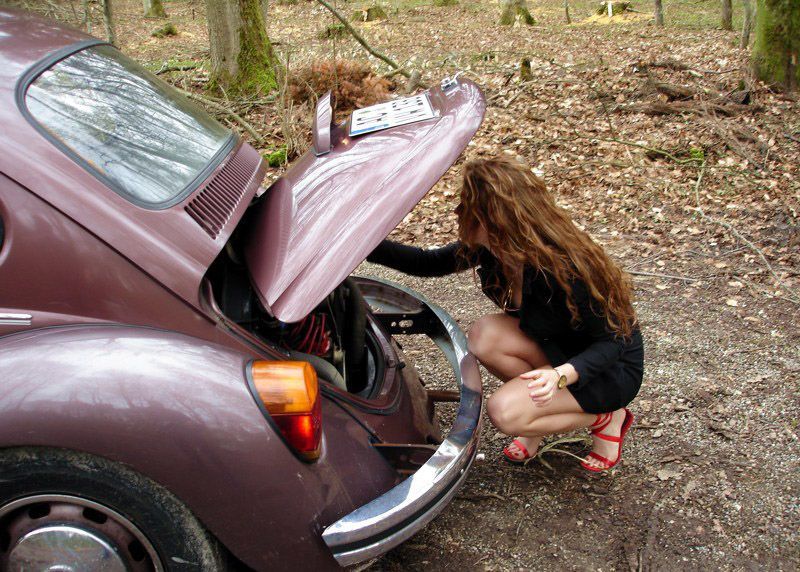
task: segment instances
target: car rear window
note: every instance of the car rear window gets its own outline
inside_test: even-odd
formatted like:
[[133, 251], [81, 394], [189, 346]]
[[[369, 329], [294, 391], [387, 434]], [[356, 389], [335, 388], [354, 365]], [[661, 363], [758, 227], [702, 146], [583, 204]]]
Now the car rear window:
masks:
[[173, 204], [191, 191], [221, 156], [233, 136], [231, 132], [173, 88], [111, 46], [101, 45], [80, 51], [56, 63], [37, 77], [27, 89], [25, 100], [28, 111], [47, 133], [116, 191], [138, 205], [157, 208]]

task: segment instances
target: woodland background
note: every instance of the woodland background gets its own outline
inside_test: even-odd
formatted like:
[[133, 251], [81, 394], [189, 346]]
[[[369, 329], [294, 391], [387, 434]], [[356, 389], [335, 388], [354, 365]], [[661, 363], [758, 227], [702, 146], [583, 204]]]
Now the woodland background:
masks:
[[[455, 238], [460, 166], [464, 159], [507, 153], [526, 161], [545, 181], [561, 205], [633, 275], [646, 342], [646, 380], [634, 409], [638, 417], [620, 469], [598, 480], [581, 475], [569, 453], [581, 454], [583, 440], [562, 441], [524, 468], [502, 464], [499, 452], [506, 439], [486, 424], [481, 451], [486, 459], [474, 467], [460, 496], [424, 531], [371, 566], [375, 569], [451, 569], [474, 570], [562, 569], [593, 570], [749, 569], [796, 570], [800, 564], [799, 396], [800, 360], [800, 114], [797, 92], [800, 3], [795, 0], [724, 1], [714, 0], [633, 1], [609, 7], [585, 0], [512, 2], [501, 5], [488, 0], [392, 0], [379, 5], [330, 0], [342, 21], [319, 1], [239, 2], [168, 0], [146, 18], [150, 0], [62, 1], [4, 2], [35, 10], [103, 37], [110, 33], [118, 47], [188, 94], [255, 145], [273, 167], [269, 176], [275, 178], [308, 147], [311, 111], [316, 97], [331, 87], [338, 94], [340, 120], [352, 109], [424, 88], [459, 70], [482, 87], [489, 104], [484, 124], [462, 158], [395, 230], [394, 238], [430, 247]], [[439, 302], [465, 326], [491, 308], [466, 274], [438, 281], [411, 279], [365, 263], [358, 272], [383, 274], [413, 285]], [[431, 385], [447, 385], [446, 365], [430, 360], [428, 348], [409, 342], [408, 349]], [[756, 52], [774, 51], [774, 35], [785, 38], [777, 77], [764, 77]], [[747, 13], [757, 5], [756, 30], [744, 36]], [[777, 27], [760, 40], [757, 25], [768, 22]], [[249, 65], [238, 57], [253, 47], [258, 46]], [[658, 25], [656, 5], [662, 4], [663, 25]], [[103, 24], [110, 6], [112, 27]], [[489, 392], [497, 384], [486, 374]], [[441, 409], [444, 422], [453, 412]]]

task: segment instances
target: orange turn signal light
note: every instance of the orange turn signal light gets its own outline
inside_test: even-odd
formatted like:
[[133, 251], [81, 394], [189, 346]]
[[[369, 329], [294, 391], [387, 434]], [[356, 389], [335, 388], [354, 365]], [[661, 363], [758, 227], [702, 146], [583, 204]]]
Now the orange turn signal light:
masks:
[[316, 372], [308, 362], [290, 361], [254, 361], [251, 365], [251, 378], [258, 397], [289, 443], [305, 460], [313, 460], [318, 458], [321, 450], [321, 404], [319, 396], [319, 387]]

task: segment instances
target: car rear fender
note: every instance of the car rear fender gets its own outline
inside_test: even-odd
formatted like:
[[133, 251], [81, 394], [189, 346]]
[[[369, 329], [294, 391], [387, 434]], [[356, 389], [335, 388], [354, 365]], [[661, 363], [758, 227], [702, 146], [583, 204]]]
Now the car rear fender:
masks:
[[0, 337], [0, 448], [40, 446], [77, 450], [121, 462], [165, 486], [181, 499], [236, 556], [255, 569], [288, 569], [311, 564], [320, 569], [337, 566], [320, 536], [322, 527], [392, 487], [398, 475], [371, 446], [367, 432], [346, 413], [325, 398], [323, 402], [323, 454], [316, 463], [303, 463], [292, 453], [260, 411], [246, 385], [245, 370], [251, 357], [182, 334], [140, 327], [98, 325], [47, 328]]

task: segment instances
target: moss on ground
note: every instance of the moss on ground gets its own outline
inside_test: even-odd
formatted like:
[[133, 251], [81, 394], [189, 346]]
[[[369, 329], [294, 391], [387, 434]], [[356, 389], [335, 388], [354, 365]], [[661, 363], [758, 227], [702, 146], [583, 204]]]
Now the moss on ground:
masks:
[[520, 22], [527, 25], [533, 25], [536, 23], [534, 18], [525, 6], [524, 3], [518, 0], [512, 0], [504, 5], [499, 22], [500, 25], [509, 26], [514, 24], [518, 18]]
[[[611, 6], [611, 10], [612, 16], [620, 15], [626, 12], [631, 8], [631, 2], [610, 1]], [[599, 15], [608, 15], [608, 8], [609, 2], [604, 0], [595, 12]]]
[[327, 26], [319, 32], [318, 37], [320, 39], [324, 39], [341, 38], [347, 35], [347, 30], [345, 26], [340, 22], [336, 22]]
[[278, 168], [287, 163], [287, 149], [284, 145], [273, 152], [264, 154], [264, 158], [267, 162], [270, 167], [274, 168]]
[[351, 19], [357, 21], [367, 22], [387, 19], [388, 15], [382, 6], [376, 4], [353, 12]]
[[177, 27], [171, 22], [167, 22], [167, 23], [155, 29], [151, 34], [152, 37], [161, 38], [172, 36], [176, 36], [178, 33]]

